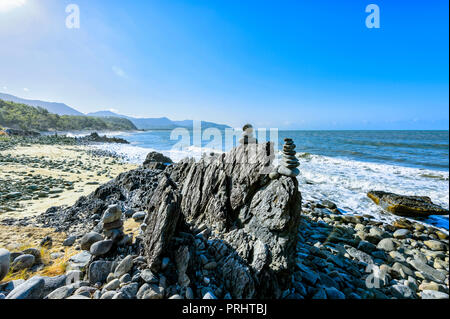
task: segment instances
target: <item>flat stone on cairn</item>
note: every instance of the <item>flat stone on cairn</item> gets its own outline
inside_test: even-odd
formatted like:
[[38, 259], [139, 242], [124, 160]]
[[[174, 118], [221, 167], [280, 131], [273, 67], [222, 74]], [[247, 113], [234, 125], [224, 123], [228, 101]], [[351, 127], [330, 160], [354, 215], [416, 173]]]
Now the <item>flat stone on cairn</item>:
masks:
[[283, 158], [280, 165], [278, 169], [278, 173], [285, 176], [294, 177], [298, 176], [300, 172], [298, 168], [297, 168], [300, 164], [296, 156], [296, 152], [295, 150], [296, 146], [293, 142], [293, 140], [289, 138], [284, 138], [285, 143], [283, 147]]
[[257, 140], [253, 135], [253, 126], [250, 124], [246, 124], [245, 126], [244, 124], [242, 137], [243, 138], [239, 139], [239, 143], [243, 145], [252, 144], [257, 144]]

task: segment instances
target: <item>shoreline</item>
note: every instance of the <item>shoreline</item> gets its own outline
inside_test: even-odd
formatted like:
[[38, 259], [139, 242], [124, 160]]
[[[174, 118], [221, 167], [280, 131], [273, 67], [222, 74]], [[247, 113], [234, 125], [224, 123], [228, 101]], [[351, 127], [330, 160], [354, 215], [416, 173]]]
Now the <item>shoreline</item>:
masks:
[[[324, 199], [306, 199], [302, 201], [301, 222], [298, 230], [297, 263], [302, 284], [297, 283], [298, 290], [305, 291], [299, 298], [325, 298], [329, 295], [366, 298], [417, 298], [430, 294], [430, 290], [448, 295], [448, 247], [443, 242], [448, 240], [448, 231], [399, 217], [392, 223], [385, 223], [367, 215], [345, 214], [333, 203]], [[96, 190], [104, 188], [105, 184], [123, 172], [133, 175], [135, 170], [139, 171], [138, 165], [125, 162], [120, 155], [97, 147], [84, 145], [54, 145], [31, 144], [18, 146], [0, 151], [0, 180], [10, 181], [11, 186], [18, 184], [23, 190], [32, 185], [31, 194], [42, 191], [42, 181], [48, 184], [47, 196], [27, 199], [20, 195], [21, 208], [0, 214], [0, 248], [10, 249], [14, 253], [36, 248], [48, 236], [52, 237], [53, 245], [49, 250], [39, 249], [44, 264], [34, 266], [30, 271], [8, 274], [6, 281], [15, 280], [19, 283], [33, 276], [60, 276], [73, 267], [72, 257], [82, 254], [79, 242], [84, 235], [91, 230], [91, 219], [74, 221], [67, 229], [59, 228], [60, 219], [52, 217], [53, 213], [43, 214], [48, 208], [58, 206], [70, 207], [87, 195], [90, 199]], [[390, 282], [383, 282], [383, 290], [364, 289], [364, 281], [369, 274], [367, 264], [382, 268]], [[124, 233], [131, 238], [132, 245], [137, 245], [137, 238], [142, 235], [142, 221], [138, 222], [124, 211]], [[329, 281], [342, 291], [317, 289], [309, 280], [314, 273], [314, 281]], [[337, 271], [339, 281], [334, 278], [330, 281], [327, 276]], [[421, 261], [414, 270], [412, 258]], [[69, 246], [64, 243], [72, 238], [74, 243]], [[18, 198], [13, 196], [9, 201], [13, 202]]]
[[88, 195], [100, 185], [112, 179], [120, 173], [136, 168], [136, 165], [126, 163], [104, 152], [96, 152], [91, 146], [73, 145], [53, 145], [31, 144], [27, 146], [17, 146], [11, 149], [0, 151], [0, 178], [3, 196], [0, 206], [0, 221], [9, 218], [35, 216], [54, 206], [71, 206], [77, 201], [79, 197]]

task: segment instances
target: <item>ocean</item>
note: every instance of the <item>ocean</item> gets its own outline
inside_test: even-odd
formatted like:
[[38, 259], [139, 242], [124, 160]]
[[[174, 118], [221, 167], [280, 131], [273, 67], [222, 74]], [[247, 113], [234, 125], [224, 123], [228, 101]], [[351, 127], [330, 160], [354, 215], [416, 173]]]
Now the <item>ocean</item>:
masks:
[[[282, 147], [284, 138], [291, 137], [297, 146], [297, 152], [301, 153], [299, 183], [303, 198], [309, 200], [319, 200], [327, 199], [336, 203], [343, 213], [363, 215], [368, 214], [381, 221], [390, 222], [397, 217], [383, 211], [366, 196], [367, 192], [373, 190], [386, 191], [406, 195], [429, 196], [433, 202], [447, 209], [449, 208], [449, 131], [278, 131], [278, 150]], [[195, 144], [192, 132], [189, 140], [180, 145], [180, 137], [169, 131], [150, 131], [133, 133], [109, 133], [112, 135], [124, 138], [130, 141], [131, 145], [99, 145], [95, 147], [109, 150], [125, 156], [131, 162], [142, 163], [149, 151], [159, 151], [176, 162], [186, 157], [200, 158], [202, 153], [214, 151], [219, 152], [228, 150], [234, 145], [227, 145], [224, 132], [213, 141], [203, 132], [205, 139]], [[449, 216], [434, 216], [419, 221], [449, 230]], [[259, 134], [258, 139], [263, 140], [270, 135]]]

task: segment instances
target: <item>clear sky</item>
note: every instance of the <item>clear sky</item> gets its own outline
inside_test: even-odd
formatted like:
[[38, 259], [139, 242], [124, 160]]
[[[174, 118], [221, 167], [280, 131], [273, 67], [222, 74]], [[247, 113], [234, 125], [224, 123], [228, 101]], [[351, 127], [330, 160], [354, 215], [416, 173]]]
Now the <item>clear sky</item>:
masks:
[[[123, 114], [144, 117], [168, 117], [175, 120], [191, 119], [212, 121], [237, 126], [249, 121], [256, 126], [302, 129], [448, 129], [449, 75], [449, 1], [355, 0], [306, 1], [162, 0], [131, 1], [115, 0], [0, 0], [0, 91], [26, 98], [63, 102], [83, 112], [111, 109]], [[372, 2], [380, 7], [380, 29], [367, 29], [365, 8]], [[76, 3], [80, 9], [80, 29], [66, 29], [66, 5]]]

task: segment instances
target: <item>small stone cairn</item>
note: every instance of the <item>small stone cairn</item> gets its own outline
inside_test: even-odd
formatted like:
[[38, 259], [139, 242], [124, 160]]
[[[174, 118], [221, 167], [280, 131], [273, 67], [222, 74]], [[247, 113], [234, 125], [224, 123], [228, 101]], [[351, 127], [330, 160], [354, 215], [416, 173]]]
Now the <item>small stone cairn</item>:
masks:
[[257, 140], [253, 135], [253, 126], [250, 124], [245, 124], [243, 128], [242, 138], [239, 139], [239, 143], [243, 145], [252, 144], [257, 144]]
[[103, 223], [103, 233], [106, 238], [111, 240], [118, 245], [121, 241], [125, 239], [125, 235], [123, 231], [124, 230], [122, 216], [122, 212], [121, 208], [117, 205], [110, 205], [105, 212], [102, 219]]
[[283, 147], [283, 158], [281, 164], [278, 168], [278, 173], [285, 176], [294, 177], [298, 176], [300, 172], [297, 167], [300, 165], [299, 161], [296, 156], [296, 152], [295, 150], [296, 146], [293, 141], [293, 140], [289, 138], [284, 138], [285, 143]]

